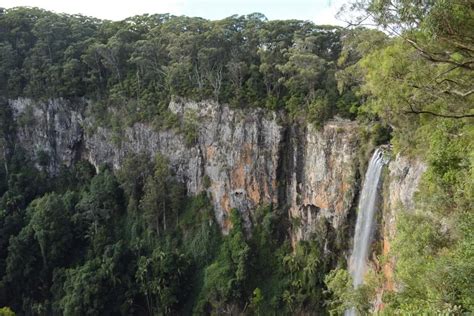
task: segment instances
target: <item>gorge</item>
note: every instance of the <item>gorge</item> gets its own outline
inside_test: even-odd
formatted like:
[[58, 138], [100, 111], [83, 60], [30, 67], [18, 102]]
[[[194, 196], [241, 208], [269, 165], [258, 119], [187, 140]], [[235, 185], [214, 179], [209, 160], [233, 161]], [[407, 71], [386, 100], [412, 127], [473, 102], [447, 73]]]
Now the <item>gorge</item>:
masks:
[[[368, 315], [462, 315], [474, 312], [474, 225], [473, 126], [473, 6], [468, 0], [400, 1], [352, 1], [342, 12], [360, 14], [350, 27], [318, 25], [310, 21], [268, 19], [262, 14], [233, 15], [221, 20], [163, 14], [142, 14], [118, 22], [27, 7], [0, 9], [0, 315]], [[361, 27], [366, 15], [377, 25], [377, 29]]]
[[[195, 102], [177, 98], [169, 104], [169, 108], [182, 123], [187, 113], [192, 113], [199, 124], [194, 144], [187, 143], [178, 128], [158, 132], [150, 125], [138, 123], [126, 129], [117, 142], [113, 131], [102, 127], [92, 130], [86, 112], [75, 110], [87, 107], [82, 99], [74, 102], [60, 99], [39, 102], [28, 99], [11, 100], [8, 105], [17, 124], [15, 142], [33, 156], [48, 155], [47, 164], [37, 165], [39, 169], [47, 170], [53, 174], [82, 160], [89, 161], [98, 172], [105, 164], [119, 171], [131, 154], [144, 154], [151, 159], [158, 154], [166, 158], [174, 175], [185, 185], [187, 194], [194, 196], [206, 191], [212, 203], [215, 218], [222, 233], [228, 234], [231, 227], [231, 209], [237, 210], [242, 218], [245, 231], [251, 232], [253, 226], [258, 225], [254, 212], [261, 206], [269, 205], [288, 211], [283, 216], [299, 223], [288, 231], [294, 248], [298, 242], [312, 240], [316, 234], [323, 242], [324, 255], [342, 264], [351, 253], [350, 265], [355, 286], [361, 283], [365, 265], [369, 252], [370, 235], [377, 226], [378, 236], [388, 241], [388, 232], [394, 229], [395, 204], [410, 208], [413, 195], [425, 169], [416, 163], [415, 171], [404, 157], [396, 157], [387, 168], [402, 171], [386, 178], [390, 191], [383, 194], [388, 200], [379, 203], [387, 206], [379, 220], [385, 223], [385, 228], [374, 222], [375, 199], [382, 167], [382, 151], [375, 150], [364, 177], [359, 176], [365, 162], [360, 160], [360, 141], [357, 136], [359, 128], [355, 122], [340, 119], [327, 122], [319, 130], [309, 125], [283, 125], [285, 120], [273, 113], [258, 110], [246, 113], [211, 101]], [[349, 249], [354, 242], [354, 251]], [[356, 210], [360, 210], [356, 221]]]

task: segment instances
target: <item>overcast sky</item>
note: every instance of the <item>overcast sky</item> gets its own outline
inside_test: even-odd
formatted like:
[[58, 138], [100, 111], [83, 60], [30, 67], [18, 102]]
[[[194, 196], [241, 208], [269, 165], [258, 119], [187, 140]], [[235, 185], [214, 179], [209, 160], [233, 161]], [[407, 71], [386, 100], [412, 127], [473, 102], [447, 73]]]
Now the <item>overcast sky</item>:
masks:
[[335, 19], [335, 15], [339, 7], [348, 0], [0, 0], [0, 7], [10, 8], [17, 6], [34, 6], [57, 12], [62, 12], [72, 14], [78, 13], [103, 19], [120, 20], [130, 16], [146, 13], [170, 13], [176, 15], [198, 16], [210, 19], [220, 19], [235, 14], [243, 15], [255, 12], [263, 13], [268, 19], [295, 19], [310, 20], [318, 24], [343, 24]]

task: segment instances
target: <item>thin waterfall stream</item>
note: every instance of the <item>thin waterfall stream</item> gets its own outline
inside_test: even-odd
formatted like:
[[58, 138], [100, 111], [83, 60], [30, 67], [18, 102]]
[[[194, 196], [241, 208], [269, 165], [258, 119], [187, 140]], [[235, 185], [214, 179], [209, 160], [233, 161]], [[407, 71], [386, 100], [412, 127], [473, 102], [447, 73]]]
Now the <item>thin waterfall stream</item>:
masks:
[[[356, 288], [363, 284], [364, 278], [367, 268], [367, 262], [375, 224], [374, 218], [378, 207], [379, 187], [383, 165], [385, 164], [383, 153], [380, 149], [376, 149], [370, 161], [365, 175], [365, 179], [363, 184], [358, 206], [358, 211], [355, 231], [353, 248], [349, 263], [349, 270], [353, 279], [353, 287]], [[345, 316], [355, 316], [356, 312], [354, 308], [345, 311]]]

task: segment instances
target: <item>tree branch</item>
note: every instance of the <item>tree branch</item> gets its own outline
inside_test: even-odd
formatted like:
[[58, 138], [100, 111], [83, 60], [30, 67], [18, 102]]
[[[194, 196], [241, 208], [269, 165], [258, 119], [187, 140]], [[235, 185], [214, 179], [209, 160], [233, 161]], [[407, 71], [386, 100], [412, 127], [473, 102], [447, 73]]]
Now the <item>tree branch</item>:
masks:
[[449, 59], [445, 59], [439, 58], [434, 56], [434, 54], [427, 51], [422, 48], [414, 41], [408, 38], [404, 38], [407, 42], [429, 60], [433, 62], [442, 63], [446, 63], [458, 66], [459, 67], [464, 68], [469, 70], [473, 70], [474, 68], [469, 65], [474, 64], [474, 60], [471, 60], [461, 63]]
[[435, 79], [439, 78], [444, 75], [445, 75], [454, 70], [460, 67], [461, 66], [455, 65], [453, 66], [447, 70], [445, 71], [444, 71], [436, 76]]
[[448, 114], [444, 114], [436, 113], [431, 111], [417, 110], [414, 108], [412, 103], [407, 100], [405, 100], [408, 104], [410, 108], [410, 111], [404, 111], [405, 114], [417, 114], [415, 115], [424, 114], [428, 114], [436, 117], [452, 119], [458, 119], [469, 118], [473, 117], [474, 119], [474, 114], [457, 114], [459, 115], [453, 114], [454, 115]]
[[[452, 83], [462, 87], [463, 85], [460, 83], [454, 80], [445, 78], [446, 79], [444, 79], [440, 81], [436, 81], [436, 84], [440, 84], [444, 82], [448, 83], [448, 86], [446, 89], [442, 90], [437, 90], [433, 87], [429, 86], [420, 86], [412, 84], [410, 86], [416, 89], [419, 89], [424, 91], [428, 93], [432, 96], [436, 98], [440, 97], [438, 93], [442, 94], [455, 95], [464, 98], [474, 94], [474, 89], [469, 90], [465, 92], [457, 90], [458, 89], [450, 89], [452, 88], [449, 84], [450, 83]], [[438, 91], [440, 92], [435, 94], [435, 93], [432, 92], [434, 91]]]
[[465, 83], [461, 82], [459, 82], [455, 80], [449, 78], [445, 78], [441, 80], [438, 80], [434, 81], [438, 84], [443, 84], [441, 83], [447, 82], [449, 86], [449, 83], [451, 83], [455, 84], [459, 86], [465, 86]]
[[446, 94], [456, 95], [464, 98], [465, 97], [470, 96], [468, 95], [474, 94], [474, 89], [472, 89], [466, 92], [462, 92], [457, 90], [447, 90], [441, 91]]

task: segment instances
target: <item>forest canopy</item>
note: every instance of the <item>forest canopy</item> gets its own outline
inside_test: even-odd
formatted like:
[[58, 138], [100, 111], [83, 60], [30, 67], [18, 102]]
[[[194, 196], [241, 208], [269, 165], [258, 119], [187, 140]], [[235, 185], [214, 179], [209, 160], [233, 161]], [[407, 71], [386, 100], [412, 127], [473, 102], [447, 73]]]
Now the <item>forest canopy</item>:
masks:
[[[243, 313], [248, 314], [339, 314], [353, 306], [362, 314], [371, 313], [376, 298], [383, 303], [382, 314], [466, 314], [474, 312], [474, 167], [474, 92], [474, 4], [469, 0], [354, 0], [345, 9], [351, 27], [319, 26], [305, 20], [268, 21], [262, 14], [236, 15], [217, 21], [164, 14], [134, 16], [117, 22], [76, 15], [59, 14], [36, 8], [0, 9], [0, 224], [0, 314], [53, 315], [150, 315]], [[230, 212], [231, 228], [228, 235], [222, 235], [207, 193], [190, 196], [165, 157], [130, 152], [118, 171], [104, 165], [96, 169], [86, 161], [77, 161], [55, 173], [48, 172], [46, 155], [33, 156], [18, 145], [15, 139], [17, 125], [7, 100], [26, 98], [41, 101], [53, 99], [87, 99], [87, 112], [97, 125], [121, 129], [137, 122], [150, 123], [162, 130], [174, 124], [167, 105], [175, 96], [191, 100], [210, 100], [244, 110], [256, 107], [281, 113], [289, 122], [305, 120], [319, 127], [335, 116], [358, 121], [361, 153], [382, 143], [391, 145], [391, 156], [423, 161], [426, 167], [410, 212], [397, 207], [396, 230], [390, 253], [385, 258], [375, 244], [378, 263], [393, 259], [396, 263], [394, 273], [395, 290], [377, 292], [387, 281], [382, 271], [370, 271], [365, 285], [356, 291], [352, 287], [346, 259], [348, 245], [338, 244], [338, 233], [321, 224], [309, 240], [293, 243], [290, 232], [299, 222], [289, 217], [285, 206], [261, 205], [251, 213], [252, 231], [248, 231], [238, 210]], [[190, 142], [196, 138], [192, 123], [185, 127]], [[379, 29], [362, 27], [368, 21]]]
[[194, 99], [211, 99], [240, 107], [262, 107], [274, 110], [284, 109], [295, 115], [302, 115], [303, 111], [311, 113], [313, 119], [321, 122], [335, 114], [348, 117], [354, 114], [349, 109], [359, 101], [349, 91], [341, 94], [337, 89], [335, 74], [339, 69], [337, 61], [341, 53], [344, 29], [333, 26], [317, 26], [311, 22], [294, 20], [268, 21], [264, 15], [256, 13], [244, 16], [233, 16], [217, 21], [162, 14], [136, 16], [117, 22], [103, 20], [77, 15], [57, 14], [35, 8], [14, 8], [4, 10], [0, 15], [0, 93], [6, 97], [13, 98], [21, 96], [39, 99], [84, 97], [105, 103], [104, 107], [119, 107], [131, 121], [148, 120], [163, 113], [171, 96], [178, 96]]

